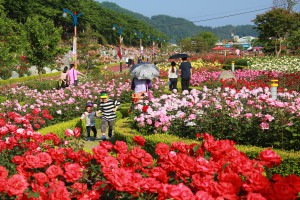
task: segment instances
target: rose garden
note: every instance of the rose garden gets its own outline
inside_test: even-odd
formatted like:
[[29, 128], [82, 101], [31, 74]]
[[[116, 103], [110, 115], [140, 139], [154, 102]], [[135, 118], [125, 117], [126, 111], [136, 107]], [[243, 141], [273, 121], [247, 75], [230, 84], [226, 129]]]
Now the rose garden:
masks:
[[[88, 74], [88, 79], [80, 79], [80, 86], [58, 90], [55, 87], [56, 81], [30, 81], [22, 82], [22, 78], [15, 80], [15, 84], [2, 80], [0, 123], [0, 199], [81, 199], [239, 199], [297, 199], [300, 189], [300, 163], [299, 159], [300, 125], [300, 90], [299, 57], [284, 57], [277, 59], [269, 57], [241, 58], [229, 58], [245, 64], [234, 72], [238, 83], [217, 80], [223, 61], [213, 57], [193, 58], [192, 63], [194, 71], [191, 81], [193, 88], [190, 92], [176, 91], [172, 93], [167, 90], [166, 70], [169, 62], [158, 64], [160, 71], [160, 77], [153, 81], [153, 91], [155, 98], [151, 101], [144, 100], [139, 102], [134, 110], [128, 111], [131, 103], [130, 76], [128, 72], [119, 73], [97, 70]], [[120, 100], [121, 106], [117, 113], [117, 120], [113, 140], [87, 142], [83, 140], [85, 136], [85, 125], [79, 119], [87, 101], [93, 101], [95, 111], [99, 102], [99, 92], [107, 89], [111, 98]], [[270, 82], [273, 78], [279, 81], [277, 99], [273, 99], [270, 90]]]

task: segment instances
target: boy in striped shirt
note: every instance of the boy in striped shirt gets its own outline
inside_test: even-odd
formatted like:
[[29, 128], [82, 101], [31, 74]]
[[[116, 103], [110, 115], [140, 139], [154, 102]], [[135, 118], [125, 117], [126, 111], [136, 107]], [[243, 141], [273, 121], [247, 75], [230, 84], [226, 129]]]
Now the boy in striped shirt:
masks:
[[99, 105], [99, 112], [103, 113], [102, 114], [101, 126], [102, 138], [100, 139], [105, 140], [106, 140], [106, 134], [105, 136], [106, 128], [107, 123], [109, 127], [108, 134], [109, 138], [113, 137], [112, 136], [112, 133], [116, 117], [116, 111], [121, 103], [116, 100], [113, 100], [108, 98], [108, 96], [107, 92], [103, 91], [100, 95], [101, 101]]

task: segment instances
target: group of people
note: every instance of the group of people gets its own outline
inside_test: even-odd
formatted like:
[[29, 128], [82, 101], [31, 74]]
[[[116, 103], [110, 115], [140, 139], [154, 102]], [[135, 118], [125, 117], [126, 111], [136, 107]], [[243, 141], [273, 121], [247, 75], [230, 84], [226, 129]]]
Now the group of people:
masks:
[[64, 68], [59, 79], [59, 89], [62, 88], [64, 89], [65, 88], [71, 85], [77, 86], [78, 84], [78, 77], [79, 75], [84, 76], [86, 76], [85, 75], [76, 69], [74, 64], [70, 64], [70, 65], [69, 69], [66, 65]]
[[[106, 140], [106, 135], [107, 123], [108, 125], [108, 136], [110, 139], [113, 135], [113, 130], [116, 117], [116, 112], [119, 106], [120, 106], [120, 102], [116, 100], [109, 99], [108, 94], [106, 91], [102, 91], [100, 95], [101, 102], [100, 102], [98, 111], [94, 111], [94, 105], [91, 101], [86, 104], [86, 111], [82, 114], [80, 118], [81, 120], [85, 119], [86, 121], [86, 128], [87, 136], [86, 140], [88, 141], [95, 140], [99, 139]], [[101, 119], [100, 129], [102, 134], [101, 138], [97, 138], [97, 130], [95, 122], [96, 117], [102, 118]], [[93, 138], [90, 136], [92, 130], [93, 132]]]
[[171, 65], [168, 71], [169, 85], [169, 90], [172, 91], [175, 89], [177, 90], [177, 85], [179, 74], [179, 69], [181, 73], [181, 83], [182, 91], [187, 90], [189, 90], [190, 81], [192, 74], [192, 67], [190, 62], [188, 60], [187, 62], [187, 57], [184, 57], [180, 60], [182, 60], [181, 65], [180, 63], [179, 68], [180, 69], [176, 68], [177, 63], [173, 61], [172, 60]]
[[[97, 131], [95, 123], [95, 117], [101, 117], [101, 123], [100, 127], [102, 135], [101, 139], [106, 141], [106, 127], [108, 123], [108, 137], [112, 137], [113, 128], [116, 117], [116, 111], [121, 103], [116, 100], [108, 99], [108, 93], [104, 91], [100, 95], [101, 101], [99, 105], [99, 111], [93, 111], [94, 106], [90, 101], [86, 105], [86, 110], [81, 116], [80, 120], [86, 119], [86, 125], [87, 139], [88, 141], [92, 140], [90, 135], [92, 130], [94, 134], [94, 139], [98, 139], [97, 136]], [[177, 84], [180, 71], [182, 91], [189, 90], [189, 85], [192, 74], [192, 68], [191, 63], [187, 61], [187, 57], [181, 58], [182, 61], [177, 69], [176, 62], [172, 61], [169, 70], [168, 69], [169, 87], [170, 91], [177, 90]], [[135, 77], [132, 81], [131, 85], [131, 89], [134, 91], [132, 95], [133, 107], [138, 101], [146, 97], [150, 101], [153, 97], [152, 93], [150, 89], [152, 87], [151, 80], [147, 79], [143, 79], [141, 80]], [[66, 74], [61, 76], [61, 79], [67, 81], [64, 83], [76, 84], [75, 80], [77, 80], [77, 75], [81, 73], [74, 69], [74, 65], [70, 64], [70, 68], [66, 73], [65, 68], [63, 73]]]

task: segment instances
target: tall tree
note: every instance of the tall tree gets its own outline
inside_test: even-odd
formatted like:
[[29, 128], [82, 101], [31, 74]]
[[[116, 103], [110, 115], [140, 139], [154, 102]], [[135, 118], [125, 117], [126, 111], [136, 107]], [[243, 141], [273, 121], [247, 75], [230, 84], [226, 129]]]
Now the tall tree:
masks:
[[48, 66], [54, 62], [57, 55], [63, 52], [63, 49], [58, 46], [61, 39], [62, 28], [56, 28], [52, 20], [50, 20], [40, 17], [34, 17], [32, 18], [28, 18], [25, 25], [25, 28], [27, 32], [27, 38], [30, 44], [28, 50], [27, 48], [28, 58], [30, 63], [37, 66], [38, 71], [41, 80], [42, 69], [46, 66]]
[[273, 8], [273, 9], [263, 14], [257, 16], [254, 22], [259, 33], [259, 38], [258, 36], [260, 42], [264, 43], [265, 50], [269, 51], [273, 51], [278, 56], [280, 55], [284, 46], [286, 47], [286, 43], [288, 39], [292, 33], [300, 28], [299, 23], [299, 17], [297, 14], [281, 8]]
[[12, 71], [12, 67], [18, 64], [20, 56], [25, 49], [27, 45], [26, 38], [26, 33], [25, 33], [23, 25], [16, 22], [15, 21], [8, 18], [3, 13], [1, 14], [0, 15], [0, 76], [2, 79], [6, 79], [10, 77]]

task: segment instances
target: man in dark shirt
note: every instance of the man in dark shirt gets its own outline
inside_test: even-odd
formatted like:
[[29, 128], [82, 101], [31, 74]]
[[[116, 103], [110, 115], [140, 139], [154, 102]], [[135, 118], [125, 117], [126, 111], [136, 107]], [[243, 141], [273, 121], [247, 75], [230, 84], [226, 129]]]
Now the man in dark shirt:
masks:
[[187, 61], [187, 57], [183, 57], [185, 58], [182, 58], [182, 62], [179, 67], [179, 68], [181, 71], [181, 83], [182, 91], [187, 90], [189, 90], [189, 87], [190, 79], [192, 75], [192, 68], [191, 63]]

